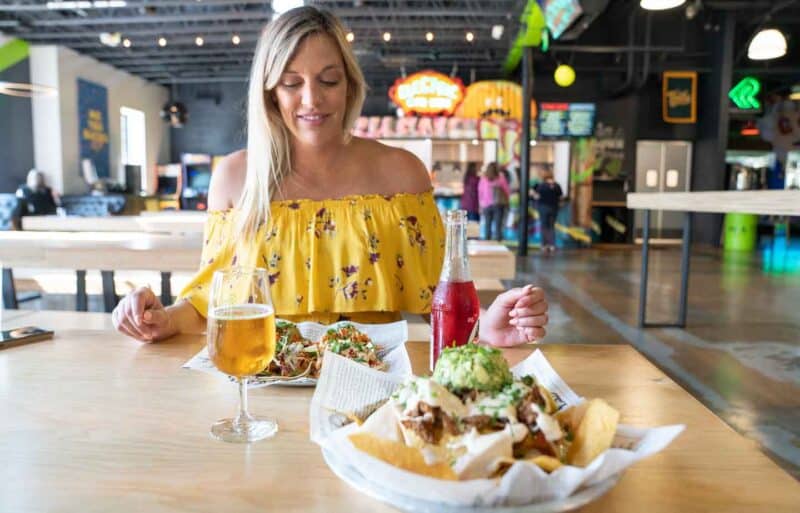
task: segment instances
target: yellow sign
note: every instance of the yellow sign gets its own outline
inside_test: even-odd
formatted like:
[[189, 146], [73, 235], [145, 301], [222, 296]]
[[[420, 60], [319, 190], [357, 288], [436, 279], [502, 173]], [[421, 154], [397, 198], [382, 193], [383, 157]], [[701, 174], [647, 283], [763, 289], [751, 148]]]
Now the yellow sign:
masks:
[[464, 87], [460, 79], [451, 77], [435, 71], [427, 70], [415, 73], [403, 79], [398, 79], [389, 91], [390, 98], [407, 114], [414, 113], [424, 115], [452, 115], [456, 108], [464, 98]]
[[[467, 87], [464, 100], [455, 114], [461, 117], [476, 119], [506, 119], [522, 121], [522, 89], [520, 85], [509, 81], [495, 80], [497, 81], [482, 81], [476, 82]], [[537, 114], [536, 102], [531, 100], [531, 120], [535, 119]]]

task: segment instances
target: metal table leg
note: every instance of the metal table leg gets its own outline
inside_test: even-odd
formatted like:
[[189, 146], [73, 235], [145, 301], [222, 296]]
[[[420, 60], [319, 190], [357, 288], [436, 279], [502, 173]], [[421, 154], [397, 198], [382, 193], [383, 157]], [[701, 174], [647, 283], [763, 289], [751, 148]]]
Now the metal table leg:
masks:
[[88, 299], [86, 291], [86, 270], [76, 270], [76, 286], [77, 290], [76, 295], [76, 311], [88, 311]]
[[648, 282], [649, 224], [650, 210], [644, 210], [644, 217], [641, 276], [638, 321], [639, 328], [650, 327], [685, 327], [686, 323], [688, 299], [688, 283], [690, 264], [692, 212], [685, 213], [682, 243], [681, 268], [681, 286], [677, 321], [672, 323], [650, 323], [646, 321], [647, 286]]
[[101, 271], [103, 292], [104, 307], [105, 313], [111, 313], [118, 303], [118, 298], [115, 292], [114, 275], [114, 271]]
[[13, 273], [11, 268], [2, 268], [2, 293], [3, 307], [6, 309], [18, 309], [18, 305], [15, 287], [13, 279]]
[[646, 309], [647, 297], [649, 249], [650, 210], [643, 211], [643, 231], [642, 254], [640, 286], [639, 308], [638, 317], [638, 326], [641, 328], [646, 326]]
[[163, 306], [168, 306], [172, 304], [171, 281], [171, 272], [161, 272], [161, 301]]

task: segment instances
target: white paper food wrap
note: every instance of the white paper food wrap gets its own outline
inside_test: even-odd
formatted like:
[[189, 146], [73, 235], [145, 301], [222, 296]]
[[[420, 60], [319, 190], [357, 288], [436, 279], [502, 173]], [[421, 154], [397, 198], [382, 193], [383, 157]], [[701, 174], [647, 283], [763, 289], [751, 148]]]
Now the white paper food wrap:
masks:
[[[368, 481], [379, 487], [414, 498], [456, 506], [514, 506], [567, 497], [579, 489], [602, 481], [624, 470], [635, 462], [663, 449], [684, 430], [684, 424], [644, 429], [619, 424], [612, 448], [601, 454], [587, 467], [562, 466], [549, 475], [533, 463], [518, 461], [500, 478], [463, 481], [448, 481], [427, 477], [400, 469], [355, 448], [347, 436], [359, 428], [348, 420], [348, 415], [355, 415], [362, 419], [382, 405], [403, 380], [400, 376], [380, 373], [333, 354], [328, 354], [310, 408], [310, 432], [312, 440], [355, 469]], [[515, 376], [532, 375], [555, 395], [559, 406], [568, 407], [584, 401], [556, 373], [542, 353], [538, 350], [512, 369]]]
[[[412, 373], [410, 361], [405, 345], [408, 338], [407, 321], [401, 321], [384, 324], [363, 324], [347, 321], [344, 321], [329, 325], [310, 322], [295, 323], [303, 337], [313, 341], [318, 341], [328, 329], [334, 329], [344, 324], [351, 324], [368, 336], [378, 348], [378, 354], [387, 366], [385, 374], [390, 374], [398, 377], [401, 381]], [[204, 348], [184, 364], [183, 368], [197, 370], [214, 374], [227, 378], [228, 376], [218, 370], [208, 357], [207, 347]], [[262, 381], [257, 377], [249, 378], [248, 387], [253, 388], [267, 386], [272, 383]], [[303, 378], [290, 382], [295, 385], [306, 386], [314, 385], [318, 380], [310, 378]]]

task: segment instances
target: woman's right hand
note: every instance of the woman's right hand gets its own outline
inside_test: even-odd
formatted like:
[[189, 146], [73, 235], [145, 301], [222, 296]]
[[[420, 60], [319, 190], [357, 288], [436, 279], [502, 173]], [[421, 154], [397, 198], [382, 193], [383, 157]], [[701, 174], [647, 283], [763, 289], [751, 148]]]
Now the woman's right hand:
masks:
[[159, 299], [149, 287], [140, 287], [129, 294], [122, 299], [112, 313], [112, 321], [117, 330], [140, 341], [149, 343], [167, 338], [177, 333], [178, 331], [169, 312], [164, 308]]

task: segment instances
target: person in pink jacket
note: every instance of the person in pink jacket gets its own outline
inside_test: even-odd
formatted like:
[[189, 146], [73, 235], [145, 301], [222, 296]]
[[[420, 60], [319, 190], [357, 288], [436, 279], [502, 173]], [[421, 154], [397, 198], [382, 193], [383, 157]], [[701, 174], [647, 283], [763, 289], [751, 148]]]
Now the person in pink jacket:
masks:
[[507, 181], [496, 162], [491, 162], [486, 167], [478, 185], [478, 199], [484, 227], [483, 240], [502, 240], [502, 230], [509, 203], [510, 189]]

